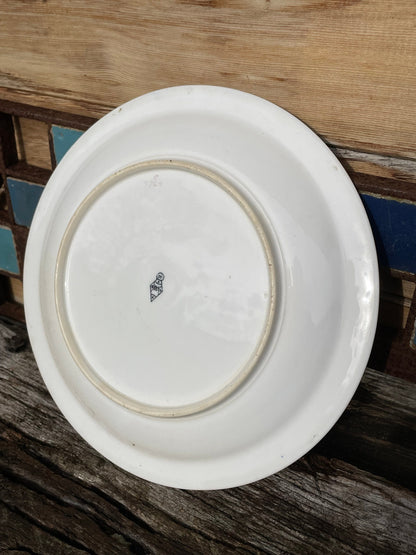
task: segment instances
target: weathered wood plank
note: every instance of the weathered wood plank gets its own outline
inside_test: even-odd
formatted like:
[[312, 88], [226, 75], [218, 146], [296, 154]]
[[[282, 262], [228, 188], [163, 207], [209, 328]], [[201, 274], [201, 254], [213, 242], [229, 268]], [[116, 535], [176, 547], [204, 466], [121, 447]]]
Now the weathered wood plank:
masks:
[[48, 169], [52, 169], [51, 159], [49, 147], [49, 126], [47, 123], [26, 118], [15, 118], [15, 134], [19, 160], [24, 160], [28, 165]]
[[15, 163], [10, 165], [6, 170], [7, 176], [13, 177], [17, 179], [21, 179], [39, 184], [46, 184], [50, 177], [52, 172], [48, 169], [40, 167], [30, 165], [25, 161], [19, 161]]
[[50, 529], [45, 529], [41, 527], [21, 514], [19, 509], [13, 509], [9, 507], [0, 498], [0, 547], [4, 553], [9, 553], [15, 555], [27, 553], [34, 555], [41, 554], [78, 555], [86, 553], [85, 549], [79, 549], [73, 545], [51, 533]]
[[81, 116], [53, 110], [49, 108], [44, 108], [33, 106], [33, 105], [10, 101], [0, 97], [0, 112], [7, 114], [11, 114], [15, 116], [30, 119], [80, 130], [85, 130], [92, 126], [97, 120], [96, 118]]
[[[86, 444], [67, 423], [46, 391], [20, 326], [0, 324], [0, 465], [2, 469], [2, 484], [0, 490], [0, 507], [3, 525], [0, 540], [0, 549], [18, 549], [36, 552], [101, 553], [301, 553], [414, 553], [416, 498], [411, 491], [335, 458], [324, 457], [316, 450], [282, 472], [252, 485], [223, 491], [197, 492], [170, 489], [141, 480], [115, 467]], [[393, 431], [414, 428], [415, 385], [367, 371], [365, 384], [372, 392], [371, 400], [366, 389], [352, 404], [351, 413], [367, 412], [371, 430], [371, 419], [378, 420], [383, 410], [388, 411], [382, 423], [387, 435], [379, 446], [378, 455], [384, 456], [394, 443], [407, 444], [408, 437], [392, 437]], [[358, 433], [351, 440], [361, 442], [367, 425], [363, 422]], [[396, 451], [396, 465], [402, 464], [403, 453]], [[354, 418], [342, 426], [354, 427], [359, 423]], [[33, 542], [25, 530], [33, 533]], [[393, 398], [397, 404], [388, 408]]]
[[[329, 145], [333, 152], [342, 162], [351, 175], [363, 174], [375, 177], [387, 178], [393, 181], [410, 183], [416, 190], [416, 160], [407, 158], [388, 156], [345, 148], [336, 147]], [[96, 122], [96, 118], [89, 118], [71, 114], [9, 101], [0, 98], [0, 111], [28, 121], [33, 120], [45, 123], [51, 123], [85, 131]]]
[[332, 457], [336, 457], [414, 490], [416, 489], [416, 385], [386, 374], [367, 370], [361, 383], [346, 412], [342, 416], [336, 425], [316, 448], [319, 453]]
[[16, 278], [9, 278], [9, 282], [12, 301], [17, 302], [15, 303], [23, 304], [23, 285], [22, 281]]
[[388, 178], [393, 180], [409, 182], [413, 184], [416, 190], [416, 160], [404, 158], [400, 158], [342, 148], [334, 147], [333, 151], [336, 156], [342, 160], [346, 168], [352, 172], [366, 174], [378, 177]]
[[[370, 183], [370, 190], [389, 196], [411, 200], [416, 200], [416, 160], [387, 156], [344, 148], [328, 145], [344, 166], [359, 189], [367, 190]], [[33, 130], [37, 122], [41, 125], [54, 123], [76, 129], [86, 130], [95, 123], [96, 119], [83, 117], [73, 114], [65, 113], [0, 99], [0, 111], [15, 116], [15, 120], [30, 122], [32, 135], [36, 135]], [[38, 167], [20, 161], [11, 165], [8, 170], [18, 177], [35, 180], [42, 178], [42, 183], [45, 183], [48, 176], [47, 172], [40, 176]], [[367, 182], [363, 185], [360, 180], [360, 176], [365, 176]], [[390, 184], [388, 188], [384, 187], [386, 182]], [[23, 158], [20, 153], [19, 158]]]
[[230, 86], [262, 96], [284, 107], [302, 119], [332, 144], [375, 152], [414, 157], [416, 152], [414, 133], [416, 118], [415, 72], [416, 58], [415, 0], [403, 0], [399, 2], [340, 0], [169, 0], [133, 2], [129, 0], [113, 2], [73, 0], [70, 4], [54, 0], [27, 3], [3, 0], [0, 7], [0, 96], [15, 101], [91, 116], [100, 116], [114, 106], [151, 90], [174, 85], [196, 83]]

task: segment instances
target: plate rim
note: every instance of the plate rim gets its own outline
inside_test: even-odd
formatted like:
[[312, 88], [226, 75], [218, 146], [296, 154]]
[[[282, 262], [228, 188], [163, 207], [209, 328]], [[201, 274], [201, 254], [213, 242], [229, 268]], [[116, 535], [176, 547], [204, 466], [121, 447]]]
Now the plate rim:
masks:
[[[351, 193], [351, 199], [356, 198], [356, 205], [361, 207], [360, 229], [366, 236], [369, 258], [369, 269], [374, 277], [373, 292], [367, 311], [369, 320], [366, 341], [361, 346], [360, 356], [356, 359], [355, 370], [338, 403], [336, 408], [327, 420], [307, 443], [301, 443], [291, 456], [265, 468], [260, 472], [247, 471], [244, 478], [241, 472], [236, 479], [220, 477], [207, 481], [182, 479], [176, 465], [172, 461], [172, 469], [177, 468], [174, 477], [167, 469], [166, 476], [142, 470], [140, 476], [153, 482], [174, 487], [197, 489], [218, 489], [239, 486], [263, 478], [281, 470], [302, 456], [320, 440], [332, 427], [344, 411], [358, 386], [367, 364], [374, 337], [377, 322], [379, 290], [377, 257], [371, 228], [358, 194], [352, 182], [339, 161], [317, 134], [292, 114], [260, 97], [234, 89], [204, 85], [184, 85], [151, 92], [130, 101], [106, 115], [89, 129], [66, 154], [51, 178], [56, 183], [72, 157], [76, 162], [76, 153], [87, 145], [97, 131], [110, 127], [112, 118], [126, 108], [130, 111], [139, 108], [143, 100], [157, 101], [172, 94], [219, 94], [234, 95], [254, 104], [258, 103], [270, 110], [283, 116], [301, 134], [307, 134], [325, 156], [329, 154], [334, 167], [333, 172], [349, 186]], [[137, 475], [137, 465], [124, 464], [120, 457], [114, 457], [114, 450], [108, 448], [108, 443], [111, 439], [107, 430], [100, 429], [100, 424], [63, 389], [62, 377], [59, 377], [59, 368], [53, 369], [54, 359], [48, 340], [42, 331], [45, 324], [42, 320], [37, 270], [40, 264], [40, 257], [43, 244], [36, 235], [37, 227], [47, 209], [49, 198], [46, 188], [41, 198], [30, 228], [26, 251], [23, 281], [25, 294], [24, 302], [29, 336], [40, 371], [50, 393], [61, 411], [81, 436], [97, 450], [116, 464]], [[90, 427], [88, 434], [81, 426], [86, 417]], [[116, 444], [121, 442], [120, 438], [113, 438]]]

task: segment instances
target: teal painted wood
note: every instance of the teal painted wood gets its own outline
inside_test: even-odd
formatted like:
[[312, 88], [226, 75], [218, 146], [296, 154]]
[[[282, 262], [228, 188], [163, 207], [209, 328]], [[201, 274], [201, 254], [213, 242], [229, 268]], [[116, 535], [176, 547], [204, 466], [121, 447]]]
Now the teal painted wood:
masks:
[[51, 129], [54, 148], [55, 158], [57, 163], [59, 163], [65, 154], [78, 139], [82, 134], [84, 132], [68, 128], [52, 125]]
[[14, 243], [12, 231], [8, 228], [0, 227], [0, 269], [14, 274], [19, 274], [19, 266], [17, 258], [16, 249]]
[[15, 222], [19, 225], [21, 225], [29, 227], [32, 221], [35, 210], [44, 188], [42, 186], [30, 183], [25, 181], [12, 178], [7, 178], [7, 183], [11, 199]]

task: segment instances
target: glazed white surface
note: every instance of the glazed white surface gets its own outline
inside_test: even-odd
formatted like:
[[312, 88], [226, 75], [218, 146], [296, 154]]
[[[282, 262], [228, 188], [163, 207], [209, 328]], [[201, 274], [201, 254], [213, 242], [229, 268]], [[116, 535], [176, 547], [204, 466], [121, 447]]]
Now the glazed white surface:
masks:
[[166, 160], [136, 165], [118, 173], [94, 189], [72, 218], [58, 256], [55, 286], [57, 293], [57, 308], [63, 334], [76, 362], [90, 379], [107, 395], [124, 406], [155, 416], [177, 416], [197, 412], [217, 403], [240, 385], [252, 370], [261, 354], [273, 322], [275, 298], [275, 274], [273, 257], [261, 223], [232, 185], [194, 165]]
[[[229, 487], [260, 479], [285, 467], [309, 450], [330, 429], [348, 404], [365, 369], [374, 336], [378, 306], [378, 270], [373, 238], [361, 201], [343, 168], [322, 141], [296, 118], [266, 101], [238, 91], [214, 87], [190, 86], [157, 91], [127, 103], [102, 119], [81, 137], [60, 163], [40, 200], [29, 235], [24, 274], [25, 308], [31, 342], [42, 376], [60, 409], [79, 433], [108, 459], [143, 478], [175, 487], [202, 489]], [[276, 270], [276, 310], [270, 336], [262, 355], [248, 379], [228, 398], [203, 412], [178, 418], [155, 418], [124, 407], [107, 396], [83, 374], [68, 349], [60, 327], [55, 302], [55, 270], [62, 239], [72, 217], [87, 195], [110, 175], [130, 165], [157, 159], [183, 160], [204, 167], [232, 183], [258, 217], [268, 237]], [[100, 373], [106, 365], [105, 347], [97, 353], [100, 333], [85, 331], [80, 323], [85, 316], [78, 292], [82, 289], [83, 259], [74, 260], [74, 272], [69, 265], [66, 302], [80, 313], [71, 316], [84, 349], [92, 348], [87, 358], [98, 362]], [[252, 228], [237, 209], [235, 229], [246, 230], [248, 239], [240, 242], [234, 257], [245, 269], [255, 263], [260, 273], [252, 272], [255, 291], [264, 291], [267, 275]], [[175, 385], [175, 399], [185, 403], [200, 396], [199, 388]], [[266, 309], [259, 298], [258, 303], [247, 350], [253, 345]], [[89, 326], [104, 326], [106, 334], [112, 332], [97, 306], [92, 307]], [[126, 370], [123, 392], [132, 382], [137, 396], [139, 387]], [[192, 263], [184, 257], [180, 270], [171, 268], [183, 277]], [[238, 322], [241, 316], [248, 326], [247, 313], [229, 315], [229, 322]], [[159, 311], [167, 290], [151, 304]], [[98, 221], [103, 214], [97, 206], [85, 220], [85, 226], [96, 211]], [[82, 244], [82, 236], [75, 236], [73, 255]], [[86, 269], [87, 287], [94, 287], [95, 280]], [[111, 355], [122, 364], [124, 349]], [[223, 369], [220, 350], [211, 354]], [[226, 211], [225, 206], [219, 229], [224, 233]], [[208, 382], [208, 388], [217, 389], [219, 381]], [[239, 348], [234, 354], [234, 363], [244, 351]], [[99, 248], [101, 255], [106, 251], [102, 243]], [[107, 272], [114, 266], [109, 258]], [[127, 285], [128, 297], [134, 287]]]

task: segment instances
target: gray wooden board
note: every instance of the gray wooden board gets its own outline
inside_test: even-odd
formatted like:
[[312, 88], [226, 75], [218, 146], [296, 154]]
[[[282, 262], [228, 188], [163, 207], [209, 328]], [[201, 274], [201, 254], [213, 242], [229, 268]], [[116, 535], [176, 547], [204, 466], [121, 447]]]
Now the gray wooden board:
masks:
[[395, 378], [367, 370], [355, 397], [346, 412], [328, 436], [306, 456], [280, 473], [250, 485], [221, 491], [198, 492], [172, 489], [152, 484], [128, 474], [103, 458], [80, 438], [63, 417], [45, 388], [22, 327], [0, 321], [0, 438], [1, 442], [0, 551], [15, 553], [167, 553], [171, 554], [248, 553], [416, 553], [416, 497], [414, 493], [416, 386]]

